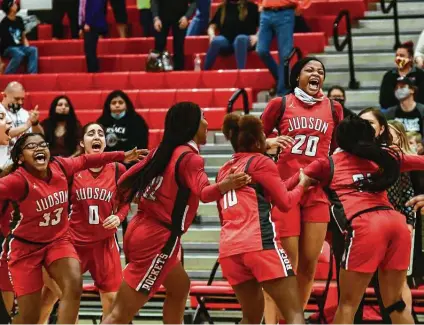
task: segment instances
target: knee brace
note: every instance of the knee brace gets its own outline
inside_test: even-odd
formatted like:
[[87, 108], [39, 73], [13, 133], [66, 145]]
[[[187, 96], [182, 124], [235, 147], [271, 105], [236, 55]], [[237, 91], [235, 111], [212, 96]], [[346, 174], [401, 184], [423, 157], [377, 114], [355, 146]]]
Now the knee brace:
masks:
[[390, 315], [393, 311], [402, 312], [406, 307], [406, 305], [402, 298], [400, 300], [385, 308], [386, 312]]

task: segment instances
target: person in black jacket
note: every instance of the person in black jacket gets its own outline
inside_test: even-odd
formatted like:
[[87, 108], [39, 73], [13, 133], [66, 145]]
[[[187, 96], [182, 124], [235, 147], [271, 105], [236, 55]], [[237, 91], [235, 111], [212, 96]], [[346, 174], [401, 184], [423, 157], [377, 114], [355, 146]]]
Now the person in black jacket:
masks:
[[416, 98], [417, 102], [424, 104], [424, 71], [414, 66], [414, 54], [413, 50], [414, 44], [411, 42], [407, 42], [402, 44], [397, 48], [395, 62], [397, 67], [387, 71], [383, 78], [380, 89], [380, 104], [381, 108], [386, 109], [399, 104], [399, 100], [395, 96], [395, 89], [398, 77], [407, 77], [413, 80], [417, 88]]
[[[229, 54], [234, 52], [238, 69], [244, 69], [246, 65], [248, 50], [253, 50], [257, 42], [257, 31], [259, 24], [259, 16], [258, 7], [255, 3], [245, 0], [234, 1], [224, 0], [220, 5], [218, 9], [210, 23], [208, 30], [208, 34], [210, 39], [210, 45], [206, 55], [204, 69], [210, 70], [219, 54]], [[218, 29], [220, 35], [215, 35]]]
[[148, 127], [144, 119], [135, 111], [134, 106], [127, 94], [120, 90], [115, 90], [108, 95], [105, 102], [103, 112], [97, 122], [104, 126], [106, 133], [106, 147], [105, 151], [124, 151], [133, 149], [134, 147], [141, 148], [148, 148]]
[[174, 55], [174, 70], [184, 70], [184, 44], [186, 33], [186, 29], [188, 25], [188, 20], [193, 14], [196, 8], [196, 4], [195, 0], [151, 0], [151, 9], [154, 21], [154, 29], [156, 30], [155, 39], [155, 51], [162, 52], [166, 49], [167, 38], [170, 28], [172, 28]]

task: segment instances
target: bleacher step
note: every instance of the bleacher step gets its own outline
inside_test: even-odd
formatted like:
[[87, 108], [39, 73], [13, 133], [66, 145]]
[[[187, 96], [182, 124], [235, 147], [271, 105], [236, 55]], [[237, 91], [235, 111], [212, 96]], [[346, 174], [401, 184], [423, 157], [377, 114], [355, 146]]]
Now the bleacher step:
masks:
[[[394, 29], [392, 17], [385, 19], [371, 19], [359, 20], [357, 27], [352, 29], [353, 35], [382, 34], [388, 34], [393, 36]], [[424, 16], [423, 18], [399, 19], [399, 27], [402, 33], [419, 33], [422, 31], [424, 24]]]

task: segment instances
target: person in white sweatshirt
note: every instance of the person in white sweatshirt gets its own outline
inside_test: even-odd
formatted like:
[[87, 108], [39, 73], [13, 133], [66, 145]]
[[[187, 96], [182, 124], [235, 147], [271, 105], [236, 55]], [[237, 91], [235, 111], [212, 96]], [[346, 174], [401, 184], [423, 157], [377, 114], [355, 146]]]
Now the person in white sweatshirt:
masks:
[[420, 36], [415, 50], [414, 56], [417, 67], [421, 68], [422, 70], [424, 67], [424, 29]]

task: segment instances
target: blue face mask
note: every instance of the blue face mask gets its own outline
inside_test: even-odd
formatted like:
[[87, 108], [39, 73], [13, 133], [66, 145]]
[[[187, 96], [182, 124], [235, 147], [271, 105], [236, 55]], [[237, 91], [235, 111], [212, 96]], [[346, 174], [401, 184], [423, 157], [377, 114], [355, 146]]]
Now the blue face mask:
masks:
[[126, 115], [126, 111], [125, 110], [120, 113], [111, 113], [111, 115], [114, 119], [119, 120], [125, 116]]

